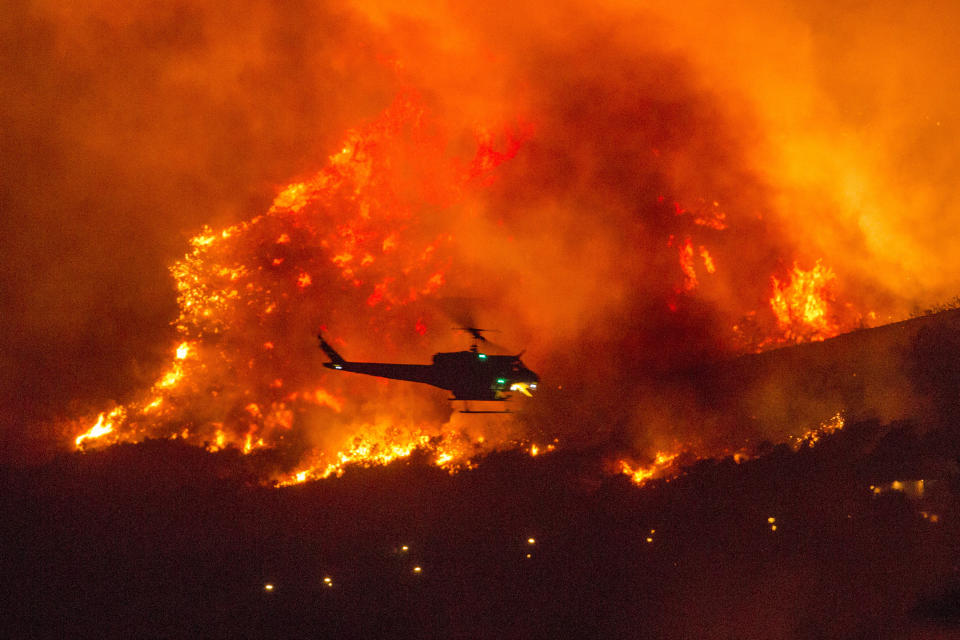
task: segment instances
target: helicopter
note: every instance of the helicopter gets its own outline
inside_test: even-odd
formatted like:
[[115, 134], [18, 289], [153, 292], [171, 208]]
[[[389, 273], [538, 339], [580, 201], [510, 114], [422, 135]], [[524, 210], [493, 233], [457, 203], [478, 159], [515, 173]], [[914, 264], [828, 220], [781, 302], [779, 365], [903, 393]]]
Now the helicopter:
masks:
[[532, 398], [531, 391], [537, 388], [539, 377], [521, 362], [522, 353], [515, 355], [488, 355], [480, 350], [479, 342], [489, 342], [482, 334], [491, 330], [457, 326], [454, 330], [466, 332], [472, 336], [473, 340], [470, 350], [434, 354], [432, 364], [401, 364], [347, 361], [319, 334], [320, 347], [331, 360], [322, 366], [330, 369], [358, 373], [377, 377], [409, 381], [427, 384], [447, 390], [453, 394], [452, 401], [464, 401], [466, 407], [460, 413], [509, 413], [509, 411], [473, 411], [469, 409], [469, 401], [507, 401], [511, 396], [510, 391], [517, 391]]

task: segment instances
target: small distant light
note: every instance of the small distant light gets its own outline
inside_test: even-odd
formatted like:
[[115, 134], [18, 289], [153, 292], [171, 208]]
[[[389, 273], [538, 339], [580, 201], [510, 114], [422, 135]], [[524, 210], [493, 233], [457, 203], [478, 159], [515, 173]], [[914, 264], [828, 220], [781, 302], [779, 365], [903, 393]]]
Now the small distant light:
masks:
[[266, 583], [264, 586], [264, 590], [268, 592], [272, 592], [273, 591], [275, 587], [272, 583]]
[[767, 521], [771, 524], [775, 523], [776, 519], [777, 518], [770, 516], [772, 517], [768, 517]]
[[479, 352], [478, 357], [481, 360], [485, 360], [487, 357], [487, 355]]
[[535, 538], [531, 537], [527, 539], [527, 544], [530, 545], [534, 545], [536, 542]]
[[335, 364], [333, 368], [338, 370], [342, 370], [342, 366], [338, 364]]
[[333, 586], [331, 577], [328, 576], [323, 578], [323, 581], [327, 587], [331, 587]]
[[646, 540], [647, 543], [651, 543], [653, 542], [653, 538], [651, 537], [647, 537]]
[[655, 529], [651, 529], [650, 532], [651, 535], [655, 534], [656, 530]]
[[498, 378], [497, 381], [498, 384], [502, 384], [501, 385], [506, 383], [506, 379], [502, 378]]
[[402, 553], [403, 552], [405, 552], [409, 551], [409, 547], [408, 545], [403, 545], [401, 548]]
[[420, 566], [416, 566], [413, 568], [413, 572], [417, 574], [419, 574], [422, 572], [422, 568]]
[[526, 555], [527, 560], [528, 559], [532, 558], [532, 554], [528, 553]]
[[771, 531], [776, 531], [777, 529], [777, 525], [773, 524], [772, 526], [771, 524]]

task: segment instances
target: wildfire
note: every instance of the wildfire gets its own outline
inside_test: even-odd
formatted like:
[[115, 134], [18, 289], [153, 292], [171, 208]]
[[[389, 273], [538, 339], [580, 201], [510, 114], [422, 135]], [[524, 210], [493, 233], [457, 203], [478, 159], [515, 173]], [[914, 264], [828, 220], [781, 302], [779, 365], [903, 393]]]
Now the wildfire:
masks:
[[95, 440], [113, 432], [116, 424], [124, 419], [126, 410], [122, 407], [117, 407], [108, 413], [100, 413], [95, 424], [86, 432], [75, 438], [75, 446], [80, 449], [86, 440]]
[[[381, 428], [379, 434], [372, 436], [357, 436], [337, 453], [333, 462], [318, 462], [277, 479], [275, 486], [289, 486], [310, 481], [342, 476], [350, 466], [370, 467], [387, 465], [397, 460], [407, 458], [419, 450], [437, 466], [453, 474], [465, 469], [471, 469], [476, 466], [471, 457], [483, 450], [484, 438], [472, 440], [461, 434], [444, 434], [432, 437], [422, 432], [414, 436], [408, 433], [394, 434], [395, 429]], [[517, 442], [507, 442], [506, 446], [523, 449], [532, 457], [555, 450], [556, 444], [550, 444], [543, 448], [531, 443]]]
[[657, 451], [653, 463], [643, 466], [635, 466], [627, 461], [623, 460], [618, 461], [620, 472], [629, 476], [634, 483], [641, 486], [654, 477], [661, 477], [667, 474], [671, 469], [679, 453], [669, 454]]
[[795, 263], [790, 273], [790, 282], [780, 280], [774, 276], [772, 280], [774, 293], [769, 302], [779, 326], [787, 340], [797, 342], [822, 340], [837, 335], [840, 331], [838, 324], [830, 318], [828, 306], [833, 299], [833, 288], [836, 277], [833, 271], [823, 265], [819, 259], [811, 269], [803, 270]]
[[[753, 310], [747, 310], [743, 323], [733, 326], [733, 333], [747, 349], [759, 350], [776, 345], [825, 340], [851, 328], [866, 318], [875, 317], [873, 313], [854, 317], [853, 305], [841, 310], [834, 307], [836, 280], [836, 273], [818, 259], [812, 268], [804, 270], [795, 262], [787, 277], [782, 279], [776, 275], [771, 275], [772, 292], [767, 313], [773, 313], [770, 320]], [[677, 262], [682, 279], [673, 287], [674, 296], [667, 301], [671, 312], [679, 311], [679, 297], [691, 295], [706, 281], [703, 277], [717, 274], [718, 266], [709, 248], [704, 244], [695, 243], [692, 235], [669, 235], [666, 245], [675, 250]], [[675, 217], [694, 222], [688, 229], [701, 234], [727, 233], [729, 227], [726, 214], [721, 210], [719, 202], [713, 201], [711, 207], [701, 201], [691, 210], [675, 201], [672, 206]], [[660, 204], [666, 204], [666, 198], [661, 195], [657, 199]]]
[[[366, 467], [386, 465], [398, 459], [409, 457], [416, 449], [421, 447], [428, 448], [431, 442], [428, 435], [421, 435], [413, 440], [403, 436], [392, 440], [388, 437], [375, 438], [360, 436], [356, 436], [348, 446], [337, 453], [335, 461], [324, 464], [320, 462], [294, 472], [276, 481], [276, 486], [287, 486], [301, 483], [311, 480], [325, 479], [331, 476], [341, 476], [349, 466], [353, 465]], [[440, 466], [453, 460], [454, 456], [434, 447], [435, 459]], [[439, 461], [442, 457], [444, 461], [442, 465]]]
[[809, 430], [795, 439], [794, 446], [798, 449], [805, 446], [814, 446], [822, 438], [844, 428], [845, 424], [845, 419], [842, 412], [838, 412], [833, 416], [823, 422], [815, 428]]
[[[426, 223], [427, 213], [449, 207], [470, 190], [489, 186], [497, 167], [515, 156], [532, 130], [527, 125], [482, 126], [476, 131], [473, 158], [452, 156], [451, 149], [414, 93], [405, 91], [375, 120], [350, 132], [320, 172], [280, 189], [268, 212], [217, 231], [206, 226], [190, 242], [190, 251], [171, 267], [180, 311], [169, 365], [139, 398], [100, 415], [73, 437], [76, 448], [154, 437], [181, 437], [214, 452], [231, 446], [246, 454], [316, 437], [285, 438], [293, 431], [327, 430], [346, 435], [342, 448], [318, 447], [299, 453], [302, 467], [279, 482], [285, 484], [338, 475], [349, 465], [381, 465], [423, 450], [442, 468], [453, 470], [466, 466], [479, 445], [457, 434], [424, 425], [413, 410], [385, 395], [380, 404], [396, 413], [370, 417], [365, 393], [350, 393], [354, 380], [337, 378], [322, 386], [314, 351], [305, 345], [302, 337], [314, 335], [318, 318], [343, 317], [340, 325], [385, 344], [395, 340], [383, 327], [404, 327], [408, 341], [427, 333], [425, 320], [411, 303], [436, 295], [446, 285], [453, 236], [443, 228]], [[415, 167], [403, 159], [417, 157]]]
[[679, 267], [683, 275], [683, 282], [675, 288], [677, 294], [689, 293], [695, 290], [700, 284], [697, 274], [697, 256], [702, 261], [703, 267], [708, 275], [716, 274], [716, 265], [707, 247], [701, 245], [696, 249], [691, 238], [686, 236], [682, 241], [671, 235], [667, 244], [677, 250]]
[[[88, 421], [73, 438], [76, 448], [154, 437], [179, 437], [215, 452], [231, 446], [248, 455], [258, 449], [292, 447], [289, 443], [326, 442], [297, 451], [297, 470], [277, 480], [279, 486], [339, 475], [350, 465], [383, 465], [421, 451], [439, 467], [453, 471], [469, 466], [479, 447], [495, 448], [504, 442], [471, 441], [439, 424], [428, 425], [415, 404], [380, 386], [376, 404], [354, 391], [352, 378], [324, 379], [302, 338], [313, 335], [318, 321], [330, 322], [385, 349], [397, 351], [397, 344], [418, 340], [428, 333], [422, 301], [437, 296], [447, 285], [455, 238], [436, 218], [470, 189], [483, 189], [493, 181], [495, 168], [515, 157], [532, 130], [528, 125], [477, 128], [472, 155], [452, 158], [448, 142], [429, 125], [429, 114], [414, 94], [402, 93], [379, 118], [348, 133], [324, 169], [280, 189], [268, 212], [217, 231], [207, 226], [191, 239], [189, 252], [171, 266], [179, 309], [169, 363], [152, 385], [132, 401]], [[786, 341], [821, 340], [840, 331], [830, 312], [835, 274], [819, 261], [808, 271], [795, 264], [787, 280], [774, 279], [770, 308]], [[673, 291], [679, 297], [710, 285], [728, 253], [711, 253], [702, 237], [728, 233], [731, 223], [717, 202], [699, 204], [694, 212], [675, 203], [676, 218], [687, 226], [667, 241], [679, 264], [681, 279]], [[677, 455], [659, 452], [647, 466], [620, 460], [620, 470], [640, 485], [675, 468]], [[555, 448], [523, 443], [533, 457]], [[510, 389], [528, 396], [534, 386], [516, 382]], [[387, 407], [385, 416], [369, 408], [372, 404]], [[415, 157], [419, 162], [408, 166], [403, 160]]]

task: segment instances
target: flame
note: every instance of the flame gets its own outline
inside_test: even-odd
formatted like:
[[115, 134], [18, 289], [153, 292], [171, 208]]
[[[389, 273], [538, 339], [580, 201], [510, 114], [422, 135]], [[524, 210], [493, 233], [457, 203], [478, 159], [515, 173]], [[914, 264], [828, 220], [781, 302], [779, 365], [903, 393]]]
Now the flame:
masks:
[[822, 260], [818, 260], [810, 270], [803, 270], [795, 263], [790, 273], [790, 282], [780, 280], [774, 276], [772, 280], [774, 293], [769, 302], [778, 324], [787, 340], [796, 342], [811, 341], [820, 341], [836, 335], [841, 331], [836, 321], [830, 318], [828, 305], [833, 299], [833, 289], [836, 276], [830, 268], [824, 266]]
[[645, 466], [637, 466], [625, 460], [618, 460], [620, 472], [630, 477], [633, 482], [639, 486], [642, 486], [651, 479], [655, 477], [662, 477], [668, 473], [679, 455], [679, 453], [674, 453], [670, 454], [658, 451], [652, 463]]
[[76, 447], [79, 448], [83, 447], [85, 441], [98, 439], [114, 432], [115, 424], [122, 421], [125, 416], [125, 409], [122, 407], [116, 407], [108, 413], [103, 412], [99, 414], [96, 423], [85, 432], [76, 437], [74, 441]]
[[831, 434], [844, 428], [845, 424], [845, 418], [842, 412], [838, 412], [830, 418], [824, 421], [814, 428], [795, 438], [793, 446], [797, 449], [807, 446], [814, 446], [825, 436]]
[[[460, 433], [446, 433], [432, 437], [425, 432], [407, 433], [381, 426], [370, 430], [376, 435], [357, 435], [337, 453], [334, 461], [324, 463], [319, 461], [274, 480], [276, 486], [289, 486], [310, 481], [342, 476], [350, 466], [370, 467], [387, 465], [397, 460], [407, 458], [419, 451], [426, 455], [435, 465], [453, 474], [476, 466], [473, 456], [484, 451], [485, 438], [481, 437], [473, 440]], [[505, 447], [524, 450], [532, 457], [555, 451], [557, 439], [545, 447], [523, 441], [508, 442], [502, 443]]]
[[387, 465], [399, 459], [407, 458], [419, 449], [431, 456], [435, 464], [453, 473], [469, 465], [468, 457], [474, 450], [473, 444], [465, 438], [454, 436], [432, 438], [424, 432], [411, 433], [383, 426], [368, 429], [368, 434], [354, 436], [335, 456], [333, 461], [325, 462], [321, 459], [274, 481], [277, 486], [286, 486], [343, 475], [349, 466], [369, 467]]
[[[671, 478], [679, 472], [676, 462], [681, 452], [669, 453], [658, 451], [652, 462], [644, 465], [639, 464], [623, 459], [617, 460], [616, 465], [618, 472], [628, 476], [637, 486], [643, 486], [650, 480], [656, 478]], [[807, 446], [814, 446], [824, 437], [843, 429], [845, 425], [845, 420], [843, 412], [838, 412], [814, 428], [793, 439], [794, 448], [798, 449]], [[743, 451], [738, 451], [731, 454], [735, 463], [741, 464], [751, 457]]]
[[[352, 380], [324, 378], [307, 356], [299, 336], [311, 335], [318, 317], [394, 351], [400, 339], [384, 326], [405, 326], [407, 342], [428, 334], [422, 310], [411, 304], [436, 296], [447, 286], [456, 240], [445, 225], [429, 221], [431, 211], [443, 211], [468, 191], [492, 185], [497, 167], [515, 157], [534, 128], [528, 124], [475, 127], [475, 148], [464, 157], [452, 157], [449, 143], [429, 126], [430, 114], [415, 94], [407, 90], [375, 120], [348, 132], [324, 168], [279, 189], [268, 212], [217, 231], [205, 226], [190, 242], [190, 251], [171, 267], [179, 308], [173, 359], [152, 386], [118, 413], [100, 414], [95, 425], [74, 438], [75, 446], [171, 436], [190, 426], [183, 438], [214, 451], [231, 446], [245, 453], [307, 440], [306, 450], [298, 453], [297, 470], [277, 481], [283, 485], [342, 474], [347, 465], [383, 465], [421, 450], [443, 468], [454, 469], [468, 463], [478, 443], [459, 440], [443, 426], [425, 424], [413, 402], [396, 403], [391, 392], [377, 390], [387, 415], [379, 414], [351, 392]], [[679, 296], [692, 296], [720, 281], [731, 255], [712, 242], [734, 226], [718, 201], [698, 200], [691, 206], [663, 203], [668, 217], [680, 227], [667, 241], [680, 269], [670, 308], [677, 312]], [[764, 342], [822, 340], [841, 331], [831, 309], [836, 275], [819, 260], [807, 271], [795, 263], [786, 280], [773, 276], [769, 306], [780, 334]], [[657, 453], [653, 463], [642, 467], [622, 460], [621, 467], [638, 485], [669, 472], [678, 454]], [[510, 389], [529, 396], [531, 387], [517, 383]], [[414, 156], [424, 162], [411, 166], [404, 162]], [[531, 457], [544, 450], [531, 444]], [[307, 438], [286, 438], [294, 430]]]
[[[346, 435], [339, 447], [321, 443], [300, 453], [300, 468], [277, 481], [283, 485], [342, 474], [348, 465], [383, 465], [421, 449], [448, 471], [465, 467], [479, 446], [464, 436], [421, 423], [402, 403], [382, 401], [386, 413], [370, 419], [367, 398], [346, 392], [356, 381], [346, 378], [326, 379], [300, 336], [313, 335], [316, 318], [343, 315], [342, 325], [381, 341], [388, 339], [382, 328], [401, 318], [412, 336], [426, 334], [425, 319], [404, 309], [413, 302], [435, 295], [446, 285], [452, 234], [421, 222], [421, 207], [447, 208], [469, 190], [490, 185], [496, 167], [514, 157], [530, 132], [529, 127], [479, 127], [473, 159], [451, 156], [448, 143], [427, 126], [429, 115], [413, 92], [402, 92], [378, 118], [347, 134], [344, 142], [321, 171], [280, 189], [268, 212], [217, 231], [205, 226], [190, 242], [190, 251], [171, 267], [180, 313], [174, 324], [178, 335], [169, 364], [141, 398], [99, 415], [95, 424], [73, 438], [76, 447], [175, 435], [215, 452], [233, 446], [247, 455], [259, 449], [285, 446], [286, 435], [297, 428], [305, 440], [331, 440], [324, 430]], [[403, 159], [416, 156], [423, 165], [422, 175], [413, 172]]]

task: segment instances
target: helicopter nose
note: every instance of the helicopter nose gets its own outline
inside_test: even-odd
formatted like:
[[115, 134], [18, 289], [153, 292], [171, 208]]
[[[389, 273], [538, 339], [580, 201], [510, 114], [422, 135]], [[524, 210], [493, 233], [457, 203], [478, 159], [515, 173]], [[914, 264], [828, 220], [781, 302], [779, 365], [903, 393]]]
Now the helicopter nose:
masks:
[[527, 380], [529, 388], [535, 390], [540, 379], [538, 375], [531, 370], [527, 370], [528, 376], [528, 380]]

